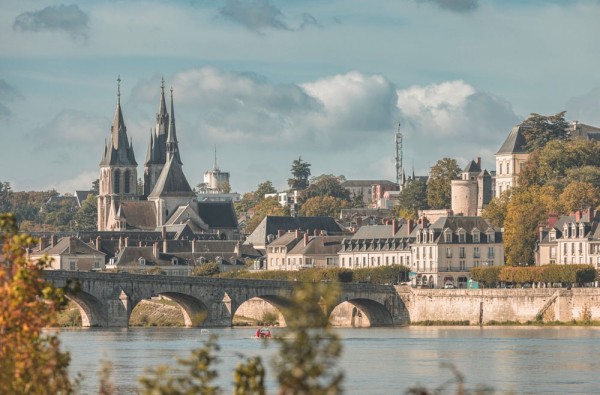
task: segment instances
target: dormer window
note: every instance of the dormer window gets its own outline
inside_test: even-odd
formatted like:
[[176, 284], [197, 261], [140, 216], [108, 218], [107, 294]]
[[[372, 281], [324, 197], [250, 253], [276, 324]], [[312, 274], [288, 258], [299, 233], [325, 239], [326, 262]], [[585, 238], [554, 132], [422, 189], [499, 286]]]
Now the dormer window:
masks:
[[175, 257], [174, 256], [171, 260], [171, 264], [173, 265], [177, 265], [178, 263], [178, 259]]
[[556, 239], [556, 232], [557, 231], [553, 230], [549, 232], [549, 241], [555, 241]]
[[145, 266], [146, 264], [146, 259], [142, 257], [141, 256], [138, 260], [140, 266]]
[[565, 238], [569, 238], [570, 236], [569, 232], [569, 228], [567, 224], [565, 224], [563, 228], [563, 237]]
[[459, 241], [459, 243], [465, 243], [466, 241], [466, 234], [465, 230], [461, 228], [461, 229], [458, 230], [457, 233]]
[[478, 229], [474, 229], [472, 232], [473, 242], [476, 243], [480, 243], [480, 231]]
[[452, 241], [452, 231], [451, 233], [450, 229], [446, 228], [444, 231], [444, 239], [445, 243], [451, 243]]
[[434, 241], [434, 232], [432, 228], [429, 233], [429, 239], [430, 243], [433, 243]]
[[585, 227], [583, 223], [580, 223], [579, 226], [579, 237], [584, 237], [585, 235]]
[[486, 233], [488, 241], [488, 243], [495, 243], [495, 232], [492, 228], [488, 229]]

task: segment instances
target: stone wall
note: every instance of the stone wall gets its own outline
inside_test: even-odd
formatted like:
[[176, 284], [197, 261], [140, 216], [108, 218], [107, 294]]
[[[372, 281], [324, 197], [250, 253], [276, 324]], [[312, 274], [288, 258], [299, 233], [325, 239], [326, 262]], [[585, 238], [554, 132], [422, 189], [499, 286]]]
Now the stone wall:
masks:
[[501, 322], [521, 322], [534, 321], [538, 315], [545, 321], [558, 321], [565, 322], [585, 319], [600, 320], [600, 288], [575, 288], [571, 290], [547, 288], [545, 289], [494, 289], [472, 290], [426, 290], [416, 289], [411, 292], [401, 294], [409, 313], [411, 322], [434, 321], [467, 321], [473, 325], [481, 323], [485, 324], [492, 321]]

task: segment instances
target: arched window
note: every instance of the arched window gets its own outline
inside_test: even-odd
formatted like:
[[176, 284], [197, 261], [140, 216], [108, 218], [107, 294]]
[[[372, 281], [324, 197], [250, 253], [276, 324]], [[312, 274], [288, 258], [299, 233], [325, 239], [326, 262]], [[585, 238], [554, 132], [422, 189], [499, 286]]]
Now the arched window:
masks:
[[120, 193], [120, 180], [121, 174], [120, 170], [116, 169], [114, 173], [114, 193]]
[[125, 175], [124, 180], [124, 192], [126, 193], [130, 193], [130, 182], [131, 174], [130, 170], [126, 170], [124, 174]]

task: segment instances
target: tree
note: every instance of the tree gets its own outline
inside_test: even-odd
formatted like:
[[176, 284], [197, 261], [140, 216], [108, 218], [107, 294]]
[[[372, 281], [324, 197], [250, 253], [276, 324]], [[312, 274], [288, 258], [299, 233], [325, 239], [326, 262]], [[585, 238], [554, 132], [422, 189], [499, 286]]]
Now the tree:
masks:
[[220, 265], [215, 262], [207, 262], [195, 267], [192, 272], [193, 277], [194, 276], [212, 276], [220, 273]]
[[533, 253], [537, 236], [538, 224], [546, 220], [549, 210], [557, 210], [558, 206], [558, 198], [557, 191], [551, 186], [544, 187], [517, 187], [514, 191], [509, 203], [504, 225], [505, 258], [508, 264], [513, 265], [531, 264], [535, 261]]
[[444, 158], [437, 161], [435, 165], [431, 168], [429, 179], [427, 186], [427, 202], [430, 207], [434, 209], [440, 209], [449, 208], [451, 205], [451, 180], [457, 179], [461, 173], [461, 171], [455, 159], [448, 158]]
[[74, 219], [75, 226], [75, 230], [80, 231], [93, 231], [97, 229], [97, 200], [95, 196], [90, 193], [83, 202], [81, 206], [75, 214]]
[[92, 183], [92, 186], [91, 191], [95, 193], [95, 194], [99, 194], [99, 179], [95, 179]]
[[406, 213], [406, 214], [411, 213], [411, 217], [417, 218], [418, 210], [428, 209], [427, 200], [427, 186], [425, 182], [420, 179], [416, 179], [409, 182], [398, 196], [397, 212], [402, 211]]
[[600, 188], [600, 167], [588, 165], [585, 166], [566, 169], [566, 177], [563, 181], [567, 183], [567, 185], [572, 182], [581, 182], [588, 183], [592, 185], [597, 188]]
[[567, 140], [569, 137], [567, 129], [568, 129], [568, 123], [564, 120], [565, 110], [556, 114], [548, 116], [545, 116], [534, 113], [521, 124], [523, 128], [523, 135], [526, 141], [526, 148], [528, 152], [543, 148], [547, 143], [553, 140]]
[[270, 194], [277, 193], [277, 191], [274, 187], [271, 181], [264, 181], [258, 185], [256, 190], [254, 193], [255, 198], [257, 202], [262, 200], [263, 199], [264, 199], [266, 194]]
[[293, 161], [291, 168], [292, 178], [288, 179], [288, 185], [291, 190], [302, 190], [308, 187], [308, 179], [311, 174], [310, 167], [311, 166], [309, 163], [302, 161], [301, 157], [297, 158], [299, 159]]
[[589, 183], [576, 181], [566, 186], [559, 198], [563, 213], [567, 214], [573, 212], [578, 209], [595, 208], [600, 204], [600, 189]]
[[2, 251], [3, 259], [0, 264], [0, 394], [70, 394], [74, 392], [68, 374], [69, 354], [60, 350], [60, 343], [56, 335], [43, 332], [44, 328], [50, 326], [54, 321], [56, 313], [65, 303], [63, 291], [45, 282], [42, 277], [42, 269], [49, 263], [44, 257], [35, 263], [28, 259], [28, 249], [38, 241], [26, 233], [19, 233], [15, 216], [11, 214], [0, 214], [0, 242], [3, 246]]
[[278, 393], [282, 395], [295, 394], [335, 394], [340, 393], [343, 374], [338, 367], [338, 359], [341, 354], [342, 347], [338, 337], [328, 326], [327, 306], [333, 306], [340, 291], [334, 284], [301, 282], [294, 288], [292, 303], [283, 310], [287, 326], [285, 335], [275, 339], [279, 346], [279, 353], [274, 361], [274, 365], [280, 387]]
[[11, 211], [12, 207], [11, 200], [12, 194], [12, 190], [9, 182], [0, 182], [0, 213], [6, 213]]
[[219, 189], [220, 193], [227, 194], [229, 194], [231, 191], [231, 186], [229, 182], [228, 181], [224, 181], [219, 185]]
[[341, 209], [348, 207], [348, 202], [342, 199], [330, 196], [314, 196], [305, 201], [302, 205], [300, 211], [300, 216], [327, 216], [336, 218], [340, 215]]
[[252, 233], [260, 223], [267, 215], [280, 216], [286, 215], [286, 210], [279, 203], [276, 197], [270, 197], [264, 199], [257, 203], [254, 207], [255, 213], [253, 217], [247, 222], [247, 226], [246, 228], [248, 233]]
[[328, 196], [340, 199], [350, 203], [350, 196], [348, 190], [342, 187], [340, 180], [344, 177], [337, 177], [333, 175], [324, 174], [320, 176], [315, 177], [311, 180], [310, 184], [306, 189], [302, 191], [300, 201], [304, 202], [314, 197], [321, 196]]
[[513, 189], [508, 190], [504, 191], [499, 195], [501, 196], [496, 197], [489, 202], [484, 211], [482, 215], [489, 222], [494, 226], [500, 228], [504, 226], [504, 222], [508, 211], [508, 206], [510, 199], [512, 195]]

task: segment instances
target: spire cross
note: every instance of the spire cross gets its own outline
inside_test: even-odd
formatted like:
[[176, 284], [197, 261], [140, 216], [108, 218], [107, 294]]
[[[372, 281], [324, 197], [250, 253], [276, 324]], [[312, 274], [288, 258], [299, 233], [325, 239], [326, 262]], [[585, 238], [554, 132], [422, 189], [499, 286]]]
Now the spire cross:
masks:
[[120, 76], [119, 74], [117, 79], [118, 85], [118, 100], [120, 104], [120, 85], [121, 81]]

